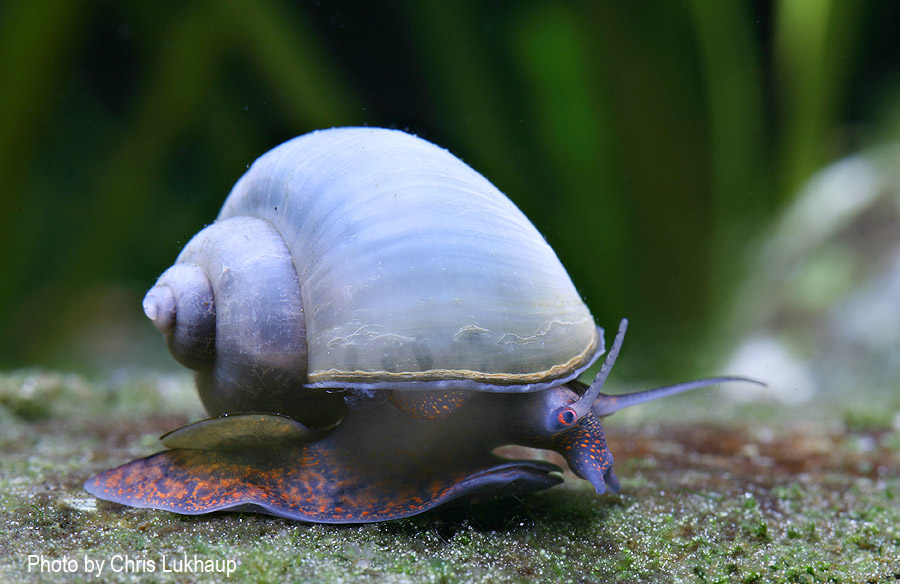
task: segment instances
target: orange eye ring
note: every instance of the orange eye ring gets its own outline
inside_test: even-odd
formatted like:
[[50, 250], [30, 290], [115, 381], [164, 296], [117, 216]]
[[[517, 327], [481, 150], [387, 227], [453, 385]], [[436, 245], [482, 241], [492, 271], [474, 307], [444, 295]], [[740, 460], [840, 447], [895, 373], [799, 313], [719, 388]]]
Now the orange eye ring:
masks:
[[571, 426], [577, 422], [578, 418], [577, 412], [571, 407], [567, 407], [560, 408], [558, 415], [558, 421], [561, 426]]

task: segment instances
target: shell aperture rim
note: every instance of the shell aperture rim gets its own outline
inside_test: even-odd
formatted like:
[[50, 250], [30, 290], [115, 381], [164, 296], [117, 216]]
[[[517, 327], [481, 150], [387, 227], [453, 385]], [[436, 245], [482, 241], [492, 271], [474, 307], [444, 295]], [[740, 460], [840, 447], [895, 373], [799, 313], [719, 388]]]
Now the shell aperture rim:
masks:
[[604, 332], [602, 327], [597, 326], [594, 340], [585, 351], [565, 363], [557, 365], [546, 371], [523, 374], [487, 373], [471, 370], [453, 370], [435, 369], [417, 372], [353, 371], [332, 370], [310, 373], [304, 387], [322, 389], [384, 389], [411, 390], [434, 389], [438, 390], [455, 389], [469, 389], [488, 392], [513, 393], [541, 391], [564, 384], [577, 378], [597, 361], [605, 351]]

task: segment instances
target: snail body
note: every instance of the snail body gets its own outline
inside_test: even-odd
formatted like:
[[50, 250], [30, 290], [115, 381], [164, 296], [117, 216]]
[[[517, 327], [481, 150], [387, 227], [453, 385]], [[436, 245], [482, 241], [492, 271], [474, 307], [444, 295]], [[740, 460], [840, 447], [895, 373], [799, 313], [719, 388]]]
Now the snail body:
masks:
[[143, 310], [164, 335], [175, 359], [194, 370], [201, 401], [213, 418], [175, 431], [162, 439], [168, 450], [92, 477], [85, 488], [99, 497], [131, 505], [194, 513], [244, 508], [312, 522], [368, 522], [409, 516], [465, 495], [545, 489], [561, 481], [549, 463], [498, 460], [490, 450], [506, 443], [558, 450], [576, 474], [590, 481], [599, 494], [618, 487], [599, 417], [636, 403], [729, 379], [715, 378], [627, 396], [609, 396], [599, 393], [624, 338], [625, 320], [595, 382], [588, 386], [575, 379], [605, 351], [602, 334], [554, 252], [520, 210], [487, 180], [444, 149], [403, 132], [371, 128], [342, 128], [315, 132], [294, 139], [263, 155], [233, 187], [216, 221], [195, 236], [145, 297]]

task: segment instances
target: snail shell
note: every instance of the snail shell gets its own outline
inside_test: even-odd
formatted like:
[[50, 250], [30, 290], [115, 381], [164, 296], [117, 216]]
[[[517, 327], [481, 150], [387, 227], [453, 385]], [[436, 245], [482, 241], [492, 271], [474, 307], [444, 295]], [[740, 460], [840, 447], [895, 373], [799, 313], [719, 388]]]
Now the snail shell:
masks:
[[170, 349], [181, 362], [197, 370], [199, 381], [214, 393], [248, 385], [316, 388], [475, 389], [486, 391], [534, 391], [572, 380], [602, 353], [602, 341], [592, 317], [555, 253], [524, 214], [485, 178], [444, 149], [401, 131], [371, 128], [342, 128], [312, 132], [289, 141], [262, 155], [233, 187], [215, 223], [195, 236], [145, 299], [145, 312], [168, 337]]

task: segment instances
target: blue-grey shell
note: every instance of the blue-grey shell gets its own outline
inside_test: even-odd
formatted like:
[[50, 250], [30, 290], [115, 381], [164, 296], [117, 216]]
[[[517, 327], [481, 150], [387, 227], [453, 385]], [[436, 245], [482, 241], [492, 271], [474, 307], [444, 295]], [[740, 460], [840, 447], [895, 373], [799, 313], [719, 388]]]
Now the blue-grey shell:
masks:
[[603, 346], [592, 317], [553, 250], [523, 213], [489, 181], [447, 151], [405, 132], [372, 128], [341, 128], [314, 132], [286, 142], [260, 157], [233, 188], [217, 220], [241, 216], [261, 217], [273, 223], [289, 247], [299, 279], [305, 320], [308, 360], [307, 385], [321, 387], [418, 387], [423, 383], [459, 387], [473, 382], [517, 391], [573, 377], [591, 363]]

